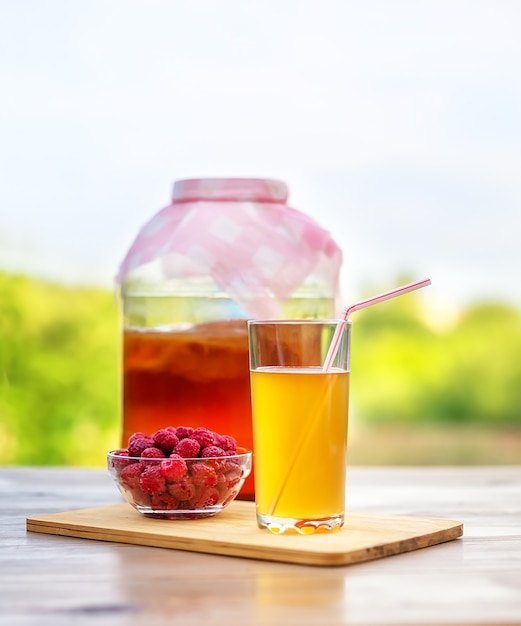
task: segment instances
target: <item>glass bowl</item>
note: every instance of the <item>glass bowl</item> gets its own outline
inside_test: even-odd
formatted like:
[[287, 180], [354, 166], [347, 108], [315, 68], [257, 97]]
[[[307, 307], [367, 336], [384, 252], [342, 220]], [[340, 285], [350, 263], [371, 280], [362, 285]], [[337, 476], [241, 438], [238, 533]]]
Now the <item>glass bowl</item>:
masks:
[[236, 453], [228, 456], [197, 458], [146, 458], [128, 456], [127, 450], [115, 450], [107, 453], [108, 470], [126, 501], [138, 511], [147, 517], [159, 519], [177, 520], [196, 519], [214, 516], [228, 506], [237, 496], [246, 478], [251, 473], [252, 455], [250, 450], [238, 447]]

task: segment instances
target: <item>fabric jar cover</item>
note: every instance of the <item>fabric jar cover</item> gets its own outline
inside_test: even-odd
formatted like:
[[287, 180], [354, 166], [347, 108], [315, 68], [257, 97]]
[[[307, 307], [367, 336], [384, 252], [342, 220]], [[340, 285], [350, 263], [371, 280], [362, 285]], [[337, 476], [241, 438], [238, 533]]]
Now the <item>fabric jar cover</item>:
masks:
[[309, 217], [287, 205], [288, 189], [283, 182], [264, 179], [181, 179], [174, 184], [172, 202], [157, 213], [141, 228], [121, 264], [116, 280], [122, 285], [135, 268], [160, 260], [165, 278], [186, 278], [209, 275], [219, 287], [238, 303], [247, 314], [254, 318], [277, 318], [280, 314], [280, 306], [312, 274], [331, 298], [337, 296], [339, 275], [342, 262], [342, 252], [329, 233]]

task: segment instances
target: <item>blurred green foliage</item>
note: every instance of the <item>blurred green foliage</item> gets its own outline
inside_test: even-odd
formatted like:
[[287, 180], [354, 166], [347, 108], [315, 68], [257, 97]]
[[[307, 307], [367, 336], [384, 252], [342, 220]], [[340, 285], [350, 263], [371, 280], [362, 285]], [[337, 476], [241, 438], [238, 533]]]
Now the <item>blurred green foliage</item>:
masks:
[[[67, 287], [0, 272], [0, 464], [104, 466], [106, 450], [119, 446], [120, 404], [120, 342], [119, 309], [114, 295], [103, 289]], [[387, 425], [475, 424], [520, 429], [521, 423], [521, 312], [502, 303], [483, 303], [470, 307], [451, 325], [427, 322], [417, 294], [404, 296], [355, 313], [353, 319], [351, 406], [356, 418], [366, 424]]]
[[419, 305], [420, 300], [410, 294], [354, 314], [352, 349], [352, 389], [351, 402], [363, 421], [377, 423], [415, 424], [442, 423], [468, 423], [501, 426], [521, 425], [521, 312], [503, 303], [480, 303], [468, 308], [449, 327], [441, 319], [433, 323], [427, 322]]
[[116, 446], [119, 431], [118, 314], [115, 298], [105, 290], [86, 288], [69, 288], [23, 277], [0, 273], [0, 464], [54, 465], [102, 465], [105, 461], [105, 451]]

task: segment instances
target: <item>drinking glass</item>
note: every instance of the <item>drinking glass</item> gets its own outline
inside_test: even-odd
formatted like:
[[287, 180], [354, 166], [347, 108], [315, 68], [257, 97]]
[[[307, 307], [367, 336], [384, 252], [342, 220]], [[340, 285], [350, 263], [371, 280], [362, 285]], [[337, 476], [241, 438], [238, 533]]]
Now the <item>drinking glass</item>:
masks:
[[[305, 534], [338, 530], [344, 524], [349, 390], [350, 338], [351, 323], [337, 320], [295, 320], [266, 321], [256, 320], [248, 322], [254, 452], [256, 516], [258, 525], [275, 533], [295, 532]], [[334, 360], [328, 369], [324, 369], [324, 361], [335, 330], [340, 323], [343, 327]]]

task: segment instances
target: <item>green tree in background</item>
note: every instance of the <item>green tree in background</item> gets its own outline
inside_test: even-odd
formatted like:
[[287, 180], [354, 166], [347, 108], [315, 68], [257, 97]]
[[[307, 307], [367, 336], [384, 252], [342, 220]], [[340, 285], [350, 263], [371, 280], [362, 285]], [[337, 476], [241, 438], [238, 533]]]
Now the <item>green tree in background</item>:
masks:
[[105, 462], [105, 452], [111, 447], [117, 447], [119, 427], [118, 330], [118, 314], [115, 299], [104, 290], [58, 286], [27, 278], [0, 273], [0, 463], [15, 463], [33, 465], [67, 464], [74, 465], [99, 465]]
[[456, 323], [447, 329], [441, 323], [437, 329], [424, 322], [415, 296], [411, 294], [357, 313], [353, 323], [352, 386], [352, 402], [364, 420], [376, 423], [477, 423], [493, 425], [521, 425], [521, 313], [503, 304], [478, 304], [467, 309]]

